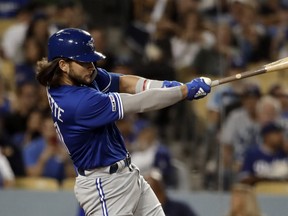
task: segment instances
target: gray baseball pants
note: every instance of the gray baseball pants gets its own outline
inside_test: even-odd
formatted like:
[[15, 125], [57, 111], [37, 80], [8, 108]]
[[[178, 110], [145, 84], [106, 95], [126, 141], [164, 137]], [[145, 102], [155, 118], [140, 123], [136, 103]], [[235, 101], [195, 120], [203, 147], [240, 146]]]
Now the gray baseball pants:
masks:
[[74, 191], [77, 199], [81, 207], [84, 209], [86, 216], [165, 216], [161, 205], [150, 186], [139, 173], [139, 169], [134, 165], [132, 164], [130, 169], [126, 167], [124, 162], [120, 161], [118, 164], [118, 169], [116, 173], [110, 174], [109, 171], [109, 167], [97, 169], [90, 171], [85, 171], [85, 176], [77, 175]]

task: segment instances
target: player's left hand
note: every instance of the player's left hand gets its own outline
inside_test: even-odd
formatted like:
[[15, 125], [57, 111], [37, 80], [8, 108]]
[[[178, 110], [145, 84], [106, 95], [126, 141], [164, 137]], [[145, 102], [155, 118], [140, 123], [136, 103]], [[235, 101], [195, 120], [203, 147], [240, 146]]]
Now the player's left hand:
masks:
[[210, 78], [206, 77], [199, 77], [201, 78], [196, 78], [191, 81], [187, 83], [186, 84], [188, 89], [188, 93], [187, 98], [188, 100], [199, 99], [205, 97], [209, 92], [210, 94], [211, 88], [211, 84], [212, 82]]
[[162, 88], [169, 88], [183, 85], [183, 83], [176, 81], [170, 81], [164, 80], [163, 83]]

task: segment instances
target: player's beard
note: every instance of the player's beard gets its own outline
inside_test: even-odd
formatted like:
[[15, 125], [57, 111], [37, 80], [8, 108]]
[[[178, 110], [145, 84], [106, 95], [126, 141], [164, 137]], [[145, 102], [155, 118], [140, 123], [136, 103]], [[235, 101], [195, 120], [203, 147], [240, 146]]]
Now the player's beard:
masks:
[[80, 73], [80, 74], [75, 72], [71, 66], [70, 66], [68, 75], [71, 80], [77, 85], [90, 85], [92, 83], [96, 76], [97, 72], [95, 71], [92, 72], [94, 73], [89, 76], [88, 73], [86, 76], [82, 76], [84, 75]]

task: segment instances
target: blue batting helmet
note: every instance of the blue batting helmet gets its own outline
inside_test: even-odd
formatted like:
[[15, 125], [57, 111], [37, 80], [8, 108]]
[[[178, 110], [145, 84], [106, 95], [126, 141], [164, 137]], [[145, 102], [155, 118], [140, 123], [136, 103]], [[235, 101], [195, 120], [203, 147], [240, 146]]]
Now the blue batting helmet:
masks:
[[82, 62], [95, 62], [105, 58], [103, 54], [96, 52], [94, 45], [94, 41], [90, 34], [84, 30], [73, 28], [66, 28], [55, 33], [49, 38], [48, 45], [48, 60], [49, 62], [57, 58], [66, 58]]

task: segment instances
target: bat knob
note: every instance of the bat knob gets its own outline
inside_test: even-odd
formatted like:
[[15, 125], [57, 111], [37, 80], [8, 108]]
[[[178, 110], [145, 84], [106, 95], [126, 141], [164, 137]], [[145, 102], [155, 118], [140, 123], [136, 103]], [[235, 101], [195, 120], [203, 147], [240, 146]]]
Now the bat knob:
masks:
[[212, 82], [210, 78], [206, 77], [200, 77], [207, 85], [211, 86]]

